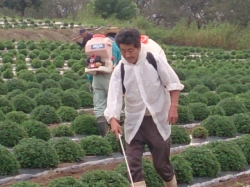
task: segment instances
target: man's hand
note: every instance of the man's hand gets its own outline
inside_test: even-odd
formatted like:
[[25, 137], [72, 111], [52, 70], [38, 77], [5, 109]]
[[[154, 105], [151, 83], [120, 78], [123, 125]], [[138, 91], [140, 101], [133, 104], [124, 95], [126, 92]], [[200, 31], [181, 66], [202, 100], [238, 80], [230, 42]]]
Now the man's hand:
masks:
[[123, 135], [122, 134], [122, 130], [120, 125], [115, 118], [113, 118], [110, 120], [110, 124], [111, 130], [116, 136], [116, 138], [119, 138], [119, 134]]
[[178, 118], [178, 109], [177, 111], [178, 107], [179, 106], [173, 105], [171, 105], [169, 111], [168, 116], [168, 120], [170, 124], [175, 124], [177, 122]]
[[77, 37], [78, 38], [73, 38], [72, 41], [77, 42], [79, 38]]

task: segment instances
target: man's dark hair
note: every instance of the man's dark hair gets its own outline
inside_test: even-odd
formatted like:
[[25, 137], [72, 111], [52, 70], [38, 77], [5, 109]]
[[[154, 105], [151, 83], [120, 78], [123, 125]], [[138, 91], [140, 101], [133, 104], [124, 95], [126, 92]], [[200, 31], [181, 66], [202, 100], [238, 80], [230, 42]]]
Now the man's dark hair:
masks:
[[141, 36], [139, 31], [136, 29], [122, 29], [124, 30], [120, 30], [118, 34], [117, 34], [115, 38], [115, 42], [117, 43], [118, 47], [120, 47], [120, 44], [130, 45], [132, 44], [135, 48], [139, 48], [141, 46], [140, 37]]

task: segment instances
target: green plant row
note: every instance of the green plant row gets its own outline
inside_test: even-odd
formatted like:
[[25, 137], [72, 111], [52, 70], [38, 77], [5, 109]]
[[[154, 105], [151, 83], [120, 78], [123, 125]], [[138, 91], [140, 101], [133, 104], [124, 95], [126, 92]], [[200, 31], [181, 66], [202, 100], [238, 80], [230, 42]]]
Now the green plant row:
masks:
[[[172, 155], [170, 158], [172, 164], [175, 169], [175, 173], [178, 183], [178, 184], [185, 183], [191, 184], [193, 181], [193, 177], [217, 177], [223, 171], [242, 171], [250, 162], [250, 135], [245, 135], [237, 139], [229, 141], [216, 141], [202, 146], [190, 147], [181, 153], [176, 155]], [[116, 167], [114, 171], [104, 170], [94, 170], [85, 172], [79, 179], [75, 179], [69, 176], [67, 177], [62, 177], [52, 180], [48, 185], [48, 187], [56, 187], [68, 185], [92, 187], [101, 187], [103, 186], [116, 187], [117, 185], [126, 187], [129, 185], [129, 181], [127, 177], [127, 171], [125, 161]], [[144, 158], [142, 163], [146, 184], [150, 187], [163, 187], [163, 182], [159, 176], [153, 166], [153, 163], [149, 160]], [[24, 184], [28, 187], [39, 187], [38, 184], [27, 182], [19, 182], [11, 186], [13, 187], [22, 187]]]

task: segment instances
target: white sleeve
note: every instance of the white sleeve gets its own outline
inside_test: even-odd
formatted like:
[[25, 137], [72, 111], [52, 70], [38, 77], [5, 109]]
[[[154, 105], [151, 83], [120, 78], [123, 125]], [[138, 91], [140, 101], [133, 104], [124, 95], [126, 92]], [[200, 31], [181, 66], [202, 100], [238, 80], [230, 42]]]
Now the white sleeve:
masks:
[[110, 120], [113, 118], [120, 120], [120, 115], [122, 107], [122, 101], [123, 93], [122, 89], [121, 72], [121, 61], [115, 68], [111, 76], [108, 93], [107, 102], [107, 106], [104, 112], [104, 115], [108, 123], [110, 123]]
[[167, 61], [167, 58], [165, 58], [160, 55], [154, 55], [157, 65], [157, 70], [161, 80], [162, 84], [166, 87], [167, 91], [180, 90], [182, 90], [184, 87], [183, 83], [182, 85], [177, 75], [173, 69], [169, 64]]

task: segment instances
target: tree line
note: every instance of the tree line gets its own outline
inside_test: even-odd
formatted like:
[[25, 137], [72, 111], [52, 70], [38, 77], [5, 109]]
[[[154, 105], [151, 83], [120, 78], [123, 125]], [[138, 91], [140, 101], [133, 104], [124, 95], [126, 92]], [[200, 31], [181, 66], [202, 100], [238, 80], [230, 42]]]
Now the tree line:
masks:
[[180, 20], [185, 19], [190, 23], [196, 22], [198, 29], [212, 22], [214, 25], [222, 23], [230, 23], [242, 26], [247, 26], [250, 18], [250, 0], [0, 0], [0, 11], [5, 15], [9, 16], [13, 15], [18, 15], [40, 19], [48, 18], [51, 19], [62, 19], [69, 18], [76, 19], [78, 14], [85, 15], [82, 13], [93, 13], [93, 15], [99, 16], [105, 19], [112, 17], [121, 20], [128, 20], [133, 19], [139, 16], [142, 16], [158, 25], [161, 25], [170, 28], [174, 27]]

